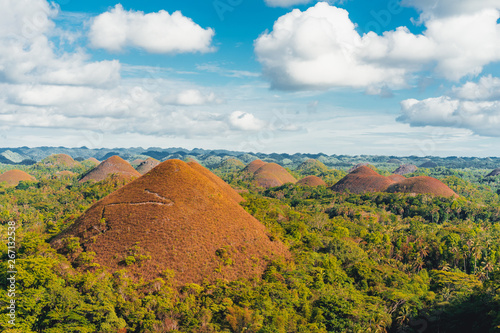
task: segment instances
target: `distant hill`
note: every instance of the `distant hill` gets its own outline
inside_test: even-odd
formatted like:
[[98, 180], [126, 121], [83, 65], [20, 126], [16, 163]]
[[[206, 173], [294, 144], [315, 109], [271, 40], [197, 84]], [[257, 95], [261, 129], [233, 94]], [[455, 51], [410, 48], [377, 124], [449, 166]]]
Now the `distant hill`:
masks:
[[80, 182], [91, 181], [99, 181], [103, 180], [107, 177], [112, 174], [116, 174], [121, 178], [128, 179], [137, 178], [142, 175], [132, 167], [129, 163], [118, 156], [113, 156], [102, 162], [97, 166], [81, 178]]
[[275, 163], [265, 163], [253, 173], [253, 179], [256, 184], [261, 187], [268, 188], [282, 185], [286, 183], [296, 183], [297, 181], [286, 169], [279, 165]]
[[72, 168], [81, 166], [81, 163], [76, 161], [70, 156], [66, 154], [56, 154], [45, 158], [39, 163], [49, 167], [68, 168]]
[[303, 175], [319, 175], [324, 174], [329, 172], [330, 170], [325, 164], [315, 159], [309, 159], [299, 165], [296, 170], [300, 172]]
[[191, 166], [179, 160], [168, 160], [141, 177], [131, 182], [95, 204], [81, 216], [65, 231], [52, 240], [51, 245], [64, 253], [64, 239], [69, 236], [78, 237], [83, 248], [96, 253], [95, 262], [113, 271], [126, 268], [133, 276], [147, 280], [159, 276], [167, 269], [175, 271], [175, 280], [180, 284], [213, 281], [218, 278], [233, 280], [261, 275], [266, 267], [268, 260], [281, 256], [289, 257], [289, 252], [280, 241], [271, 241], [265, 227], [235, 202], [227, 192], [233, 189], [224, 189], [218, 185], [222, 180], [214, 181], [216, 176], [206, 177], [207, 170], [199, 172], [201, 166], [193, 164]]
[[421, 168], [433, 168], [438, 167], [438, 164], [432, 161], [428, 161], [424, 163], [419, 166]]
[[406, 164], [398, 167], [393, 173], [393, 174], [400, 175], [405, 175], [411, 173], [412, 173], [418, 170], [418, 167], [414, 165], [410, 164]]
[[494, 170], [489, 173], [486, 177], [491, 177], [495, 176], [500, 175], [500, 168], [498, 168]]
[[148, 172], [161, 163], [160, 162], [160, 161], [150, 157], [151, 158], [148, 158], [139, 164], [139, 166], [135, 169], [142, 175]]
[[326, 186], [327, 184], [320, 178], [316, 176], [312, 175], [311, 176], [307, 176], [297, 181], [297, 184], [299, 184], [313, 187], [318, 186]]
[[336, 192], [348, 192], [357, 194], [367, 192], [381, 192], [386, 190], [388, 186], [394, 183], [394, 181], [379, 174], [368, 166], [363, 165], [356, 168], [334, 185], [330, 188]]
[[387, 192], [393, 193], [397, 192], [402, 193], [429, 194], [441, 196], [452, 197], [450, 196], [458, 197], [458, 195], [446, 185], [440, 181], [434, 178], [426, 176], [418, 176], [416, 177], [408, 178], [404, 180], [397, 183], [393, 184], [388, 187]]
[[240, 170], [244, 168], [245, 166], [245, 164], [241, 161], [235, 158], [229, 158], [222, 161], [217, 168], [221, 170], [228, 171]]
[[4, 182], [9, 186], [16, 186], [18, 185], [20, 181], [36, 181], [35, 177], [32, 176], [23, 171], [15, 169], [7, 171], [0, 175], [0, 183]]
[[361, 166], [350, 173], [343, 178], [337, 183], [330, 188], [336, 192], [344, 192], [346, 191], [357, 194], [368, 192], [410, 193], [419, 194], [431, 194], [441, 196], [458, 196], [455, 192], [442, 182], [434, 178], [426, 176], [422, 176], [407, 178], [400, 175], [391, 175], [387, 177], [382, 176], [372, 169], [367, 166]]

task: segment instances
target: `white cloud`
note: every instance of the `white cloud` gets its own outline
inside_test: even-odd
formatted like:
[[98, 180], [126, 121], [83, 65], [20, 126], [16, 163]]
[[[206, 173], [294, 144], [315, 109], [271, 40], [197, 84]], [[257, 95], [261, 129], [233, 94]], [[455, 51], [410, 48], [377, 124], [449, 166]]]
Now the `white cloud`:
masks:
[[92, 20], [89, 35], [92, 47], [105, 49], [109, 51], [120, 51], [127, 47], [137, 47], [152, 53], [164, 53], [209, 52], [215, 50], [211, 45], [214, 34], [214, 30], [210, 28], [204, 29], [187, 17], [183, 16], [181, 12], [177, 11], [171, 14], [163, 10], [155, 13], [145, 13], [138, 11], [125, 11], [119, 3], [109, 11], [99, 15]]
[[[480, 79], [479, 83], [468, 82], [462, 87], [453, 89], [455, 97], [444, 96], [422, 100], [410, 99], [401, 102], [401, 110], [402, 114], [397, 121], [410, 124], [412, 126], [430, 126], [463, 128], [468, 129], [477, 134], [487, 136], [500, 137], [500, 97], [498, 93], [500, 79], [489, 76]], [[497, 95], [497, 99], [491, 99]], [[492, 89], [492, 85], [497, 87]]]
[[403, 0], [402, 5], [413, 7], [422, 12], [421, 20], [426, 20], [435, 17], [442, 17], [466, 14], [470, 14], [481, 11], [485, 9], [500, 9], [500, 4], [498, 0]]
[[456, 87], [452, 90], [459, 98], [469, 100], [500, 100], [500, 78], [493, 77], [490, 75], [481, 77], [478, 83], [473, 82], [469, 82], [465, 83], [462, 87]]
[[188, 106], [196, 106], [212, 104], [220, 104], [224, 102], [221, 98], [219, 98], [212, 92], [208, 93], [204, 93], [197, 89], [187, 89], [180, 92], [174, 95], [165, 98], [163, 101], [168, 104]]
[[235, 111], [230, 114], [229, 119], [229, 123], [236, 129], [247, 131], [257, 131], [262, 129], [266, 126], [265, 122], [255, 117], [253, 114], [241, 111]]
[[400, 88], [406, 85], [409, 76], [424, 69], [432, 68], [443, 77], [450, 80], [457, 80], [467, 75], [479, 75], [486, 64], [500, 60], [500, 26], [497, 22], [500, 12], [492, 8], [469, 14], [431, 19], [425, 22], [426, 30], [421, 34], [415, 35], [405, 27], [400, 27], [393, 31], [384, 32], [381, 36], [371, 32], [361, 36], [356, 30], [356, 26], [349, 18], [347, 11], [321, 2], [303, 12], [297, 9], [279, 18], [275, 23], [271, 32], [265, 32], [255, 42], [255, 52], [263, 67], [263, 73], [270, 80], [273, 87], [280, 89], [327, 89], [333, 87], [369, 88], [373, 91], [383, 86], [390, 88]]

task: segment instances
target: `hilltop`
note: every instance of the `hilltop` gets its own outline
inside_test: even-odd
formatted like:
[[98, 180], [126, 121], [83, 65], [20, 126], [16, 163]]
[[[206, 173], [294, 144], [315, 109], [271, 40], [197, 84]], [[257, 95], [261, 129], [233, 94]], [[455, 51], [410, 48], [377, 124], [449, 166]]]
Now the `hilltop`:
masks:
[[179, 160], [170, 160], [162, 163], [145, 175], [133, 181], [96, 203], [88, 210], [71, 226], [52, 241], [52, 246], [63, 251], [65, 238], [69, 236], [78, 236], [82, 249], [96, 253], [96, 262], [114, 271], [125, 268], [137, 276], [148, 278], [158, 277], [166, 268], [175, 271], [175, 280], [181, 284], [193, 282], [200, 283], [204, 280], [212, 281], [217, 278], [223, 278], [231, 280], [243, 277], [260, 276], [266, 265], [267, 258], [290, 255], [283, 244], [278, 241], [271, 241], [264, 226], [241, 207], [215, 182], [199, 171], [199, 166], [195, 164], [189, 165]]
[[326, 186], [327, 184], [320, 178], [316, 176], [312, 175], [303, 178], [296, 182], [299, 184], [313, 187], [318, 186]]
[[91, 181], [99, 181], [103, 180], [111, 174], [115, 174], [122, 178], [126, 179], [137, 178], [142, 175], [134, 169], [129, 163], [118, 156], [112, 156], [107, 159], [99, 164], [99, 165], [83, 176], [80, 182]]
[[55, 154], [48, 157], [47, 157], [39, 163], [49, 167], [66, 168], [73, 168], [81, 166], [81, 163], [80, 163], [76, 161], [70, 156], [66, 154]]

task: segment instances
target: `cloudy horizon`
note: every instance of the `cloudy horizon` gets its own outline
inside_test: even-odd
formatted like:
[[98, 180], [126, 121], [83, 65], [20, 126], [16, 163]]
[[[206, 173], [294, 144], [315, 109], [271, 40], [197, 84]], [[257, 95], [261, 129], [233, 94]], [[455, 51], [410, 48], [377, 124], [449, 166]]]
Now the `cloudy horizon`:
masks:
[[376, 3], [365, 0], [352, 0], [321, 2], [309, 0], [211, 1], [202, 4], [192, 1], [152, 1], [142, 4], [131, 1], [92, 1], [0, 0], [0, 147], [57, 146], [99, 148], [153, 146], [236, 150], [253, 152], [350, 154], [416, 156], [493, 156], [500, 155], [500, 0], [389, 1]]

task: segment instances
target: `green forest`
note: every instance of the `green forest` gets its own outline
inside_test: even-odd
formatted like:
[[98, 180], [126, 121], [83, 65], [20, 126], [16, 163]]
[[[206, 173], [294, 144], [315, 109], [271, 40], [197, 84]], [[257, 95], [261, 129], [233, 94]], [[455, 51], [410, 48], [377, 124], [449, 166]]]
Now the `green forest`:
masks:
[[[39, 164], [21, 167], [39, 181], [21, 181], [15, 188], [0, 184], [0, 214], [1, 256], [0, 283], [4, 291], [0, 295], [0, 330], [7, 333], [56, 332], [214, 332], [278, 333], [299, 332], [500, 332], [500, 175], [485, 178], [486, 170], [471, 168], [455, 169], [446, 167], [422, 168], [407, 176], [426, 175], [438, 178], [458, 194], [459, 198], [417, 194], [375, 192], [359, 194], [337, 193], [324, 186], [311, 187], [292, 183], [264, 190], [241, 176], [237, 167], [211, 168], [213, 172], [242, 192], [244, 209], [264, 224], [273, 236], [286, 244], [292, 254], [292, 259], [271, 261], [260, 278], [175, 286], [172, 271], [166, 270], [161, 278], [137, 281], [129, 278], [125, 270], [112, 273], [92, 261], [95, 253], [78, 251], [79, 242], [67, 241], [65, 253], [56, 252], [49, 244], [50, 239], [64, 230], [94, 203], [124, 185], [125, 181], [112, 175], [103, 181], [94, 183], [77, 181], [93, 166], [86, 164], [73, 168]], [[16, 328], [8, 324], [8, 234], [12, 220], [16, 227]], [[330, 186], [347, 174], [345, 170], [322, 167], [288, 169], [297, 179], [309, 175], [319, 176]], [[149, 260], [138, 251], [131, 251], [127, 265], [140, 265], [141, 260]], [[390, 173], [389, 166], [379, 165], [377, 170], [382, 176]], [[76, 175], [58, 176], [57, 171], [72, 170]], [[14, 166], [0, 165], [0, 173]]]

